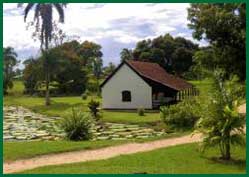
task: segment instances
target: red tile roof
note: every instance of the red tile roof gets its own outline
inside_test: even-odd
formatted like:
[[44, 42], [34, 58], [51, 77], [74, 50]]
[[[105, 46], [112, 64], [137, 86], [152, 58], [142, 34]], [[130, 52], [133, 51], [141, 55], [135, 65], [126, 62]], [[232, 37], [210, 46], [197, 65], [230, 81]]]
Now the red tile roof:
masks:
[[183, 90], [189, 88], [191, 88], [193, 85], [182, 79], [178, 77], [176, 77], [166, 72], [161, 66], [156, 63], [147, 62], [143, 62], [131, 60], [125, 62], [142, 76], [149, 79], [179, 91], [179, 90]]

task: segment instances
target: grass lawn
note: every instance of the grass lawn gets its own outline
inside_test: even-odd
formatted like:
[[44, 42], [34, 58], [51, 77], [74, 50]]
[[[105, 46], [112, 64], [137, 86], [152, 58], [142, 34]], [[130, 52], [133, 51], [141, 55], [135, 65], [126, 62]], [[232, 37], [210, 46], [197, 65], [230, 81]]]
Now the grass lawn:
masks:
[[72, 141], [37, 141], [15, 142], [4, 142], [3, 145], [3, 157], [5, 162], [8, 161], [13, 161], [18, 159], [31, 158], [36, 156], [41, 155], [64, 152], [81, 150], [94, 149], [122, 144], [128, 142], [128, 140], [103, 140], [99, 141], [76, 141], [78, 142]]
[[105, 147], [118, 145], [131, 142], [144, 143], [144, 142], [153, 141], [157, 140], [162, 139], [177, 137], [189, 134], [191, 132], [178, 132], [176, 133], [169, 134], [159, 137], [154, 137], [145, 139], [127, 140], [110, 140], [88, 141], [77, 141], [79, 142], [71, 141], [37, 141], [15, 142], [4, 142], [3, 145], [3, 158], [5, 162], [17, 160], [19, 159], [30, 158], [41, 155], [51, 154], [58, 153], [73, 151], [82, 150], [96, 149]]
[[[30, 109], [35, 112], [41, 113], [50, 116], [62, 116], [73, 107], [82, 107], [82, 110], [87, 110], [87, 103], [90, 101], [91, 97], [86, 100], [82, 100], [80, 96], [70, 97], [51, 97], [51, 106], [44, 106], [44, 98], [36, 97], [26, 96], [22, 94], [24, 89], [22, 81], [15, 81], [13, 89], [9, 91], [9, 95], [4, 97], [4, 105], [16, 105], [25, 107]], [[136, 111], [132, 112], [122, 111], [103, 111], [103, 121], [110, 122], [128, 123], [144, 125], [148, 125], [150, 126], [155, 123], [160, 122], [160, 116], [158, 112], [153, 112], [147, 111], [145, 116], [138, 116]], [[210, 84], [210, 80], [206, 80], [202, 81], [189, 81], [198, 87], [197, 88], [201, 89], [201, 92], [207, 92]], [[101, 103], [101, 98], [93, 98], [100, 101]]]
[[136, 111], [132, 112], [131, 111], [129, 112], [121, 111], [123, 112], [117, 111], [104, 111], [103, 114], [103, 120], [107, 122], [128, 123], [127, 122], [136, 124], [138, 123], [143, 124], [155, 122], [160, 121], [160, 116], [159, 112], [145, 112], [145, 115], [143, 116], [138, 116], [137, 112]]
[[[51, 106], [44, 106], [44, 98], [27, 96], [22, 94], [24, 89], [23, 83], [20, 81], [15, 81], [13, 89], [9, 91], [9, 95], [4, 97], [4, 105], [9, 105], [22, 106], [28, 108], [33, 111], [39, 113], [44, 114], [50, 116], [64, 116], [67, 111], [71, 110], [72, 107], [81, 107], [83, 111], [88, 111], [87, 105], [91, 98], [89, 96], [87, 100], [82, 100], [80, 96], [57, 97], [51, 97]], [[160, 117], [158, 112], [147, 112], [145, 116], [139, 117], [136, 111], [132, 112], [120, 111], [103, 111], [103, 121], [109, 122], [130, 123], [139, 124], [143, 124], [160, 121]], [[96, 101], [97, 100], [101, 102], [101, 98], [93, 97]]]
[[246, 165], [245, 160], [246, 157], [245, 152], [245, 148], [233, 148], [233, 157], [237, 160], [230, 162], [219, 162], [211, 158], [219, 156], [218, 151], [213, 149], [208, 151], [202, 156], [198, 150], [198, 144], [186, 144], [177, 146], [160, 149], [148, 152], [139, 153], [130, 155], [125, 155], [105, 160], [96, 161], [80, 163], [69, 164], [54, 166], [49, 166], [37, 168], [32, 170], [25, 171], [22, 173], [41, 174], [43, 173], [48, 174], [56, 174], [54, 173], [63, 174], [76, 174], [78, 173], [83, 174], [87, 174], [91, 173], [100, 174], [123, 174], [144, 173], [142, 172], [157, 174], [161, 173], [172, 174], [189, 174], [193, 173], [210, 174], [220, 174], [245, 173], [245, 169]]

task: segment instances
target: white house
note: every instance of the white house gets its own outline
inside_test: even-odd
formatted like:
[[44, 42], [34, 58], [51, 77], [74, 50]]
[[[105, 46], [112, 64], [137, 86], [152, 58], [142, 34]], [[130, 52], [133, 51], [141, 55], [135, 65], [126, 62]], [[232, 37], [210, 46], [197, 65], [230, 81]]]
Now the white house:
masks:
[[[178, 99], [181, 99], [181, 94], [178, 92], [188, 95], [193, 94], [193, 85], [183, 80], [172, 75], [167, 73], [162, 67], [155, 63], [135, 61], [133, 60], [129, 60], [123, 62], [116, 68], [114, 72], [109, 75], [100, 86], [102, 94], [103, 101], [102, 105], [103, 109], [136, 109], [141, 107], [145, 109], [152, 109], [159, 106], [162, 103], [167, 103], [174, 102]], [[187, 90], [188, 92], [184, 91]]]

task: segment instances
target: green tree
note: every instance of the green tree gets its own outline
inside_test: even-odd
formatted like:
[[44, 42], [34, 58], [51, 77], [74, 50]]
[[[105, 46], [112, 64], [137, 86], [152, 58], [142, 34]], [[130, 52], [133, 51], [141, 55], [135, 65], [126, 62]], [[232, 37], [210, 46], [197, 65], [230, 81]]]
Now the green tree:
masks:
[[14, 72], [14, 66], [16, 66], [17, 62], [17, 58], [16, 60], [17, 54], [12, 47], [6, 47], [8, 48], [3, 48], [3, 86], [4, 94], [7, 94], [7, 90], [12, 88], [13, 86], [13, 78], [15, 73]]
[[95, 58], [100, 58], [104, 55], [103, 54], [101, 51], [101, 47], [100, 45], [93, 42], [88, 41], [84, 41], [84, 42], [80, 44], [79, 48], [77, 49], [77, 53], [80, 57], [83, 65], [88, 66], [91, 68], [92, 66], [93, 60], [95, 60]]
[[57, 47], [50, 49], [48, 53], [48, 57], [50, 62], [51, 70], [53, 70], [51, 73], [51, 79], [57, 83], [59, 83], [54, 86], [58, 88], [58, 93], [61, 94], [80, 94], [84, 92], [86, 85], [87, 80], [86, 75], [86, 71], [85, 66], [81, 63], [81, 59], [78, 53], [77, 54], [77, 50], [80, 44], [75, 41], [71, 41], [73, 42], [68, 42], [61, 45]]
[[184, 74], [185, 73], [189, 71], [191, 66], [193, 65], [193, 59], [192, 59], [194, 52], [198, 50], [198, 45], [197, 45], [190, 41], [185, 39], [186, 38], [178, 37], [174, 38], [169, 34], [165, 34], [164, 36], [160, 36], [153, 39], [146, 40], [140, 41], [137, 44], [133, 52], [134, 59], [141, 61], [145, 61], [158, 63], [161, 66], [168, 72], [177, 74], [183, 76]]
[[109, 62], [108, 66], [103, 67], [103, 74], [104, 76], [108, 76], [110, 74], [114, 71], [116, 67], [114, 63], [110, 62]]
[[173, 62], [172, 66], [174, 69], [176, 75], [183, 75], [183, 73], [189, 70], [189, 69], [193, 64], [192, 58], [193, 54], [192, 51], [189, 50], [183, 47], [180, 47], [176, 49], [172, 55]]
[[101, 58], [95, 58], [93, 61], [93, 73], [97, 81], [97, 88], [98, 86], [97, 90], [99, 96], [100, 94], [99, 82], [102, 72], [103, 63]]
[[125, 48], [124, 47], [120, 53], [121, 62], [125, 60], [129, 60], [133, 59], [133, 55], [132, 50]]
[[22, 63], [26, 66], [25, 67], [23, 71], [23, 80], [25, 89], [24, 92], [26, 94], [31, 94], [29, 95], [35, 94], [35, 93], [41, 85], [41, 80], [42, 82], [43, 78], [42, 76], [44, 75], [42, 68], [42, 64], [40, 60], [38, 59], [30, 58], [26, 60]]
[[237, 110], [238, 106], [238, 97], [236, 89], [237, 85], [233, 80], [228, 82], [224, 82], [224, 75], [221, 71], [216, 71], [214, 79], [212, 94], [208, 103], [203, 106], [202, 116], [197, 124], [197, 130], [204, 134], [204, 138], [202, 144], [203, 152], [207, 148], [218, 146], [221, 154], [221, 158], [228, 161], [231, 157], [231, 144], [238, 145], [245, 145], [245, 134], [243, 129], [245, 125], [245, 118], [240, 115]]
[[[59, 22], [63, 23], [64, 21], [64, 10], [63, 8], [67, 5], [64, 3], [28, 3], [24, 11], [24, 20], [26, 23], [26, 21], [27, 16], [33, 7], [35, 9], [34, 16], [34, 21], [36, 29], [35, 32], [38, 33], [39, 38], [41, 43], [41, 48], [42, 54], [45, 58], [44, 67], [46, 71], [45, 72], [45, 77], [46, 83], [45, 81], [46, 87], [46, 94], [45, 105], [50, 105], [49, 89], [50, 77], [50, 72], [48, 64], [49, 62], [47, 58], [46, 59], [47, 53], [48, 48], [49, 50], [49, 44], [52, 38], [53, 26], [53, 19], [52, 12], [53, 14], [53, 9], [54, 7], [57, 11], [59, 15]], [[23, 4], [24, 3], [19, 3], [18, 5], [20, 8]]]
[[209, 42], [212, 47], [214, 51], [215, 57], [209, 59], [209, 62], [214, 63], [216, 67], [222, 68], [229, 74], [235, 74], [239, 76], [241, 80], [244, 80], [246, 76], [246, 51], [245, 47], [246, 37], [246, 7], [245, 3], [217, 3], [215, 4], [191, 4], [191, 6], [188, 10], [189, 28], [193, 30], [193, 37], [199, 40], [203, 39]]

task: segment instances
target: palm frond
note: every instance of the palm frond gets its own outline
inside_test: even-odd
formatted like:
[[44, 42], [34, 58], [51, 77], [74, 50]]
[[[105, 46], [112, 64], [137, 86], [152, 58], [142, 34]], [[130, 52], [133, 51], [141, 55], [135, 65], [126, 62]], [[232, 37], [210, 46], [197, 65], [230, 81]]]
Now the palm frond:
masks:
[[64, 13], [63, 6], [59, 3], [55, 3], [53, 4], [57, 11], [59, 15], [59, 21], [62, 23], [64, 23]]
[[24, 20], [26, 23], [26, 19], [29, 12], [31, 10], [35, 3], [28, 3], [27, 7], [25, 8], [24, 15]]
[[233, 136], [232, 134], [230, 138], [231, 144], [237, 145], [244, 146], [246, 145], [246, 141], [245, 136], [238, 134], [233, 134]]
[[18, 8], [22, 7], [24, 3], [18, 3], [17, 6]]
[[40, 9], [41, 5], [42, 4], [37, 4], [36, 9], [35, 7], [34, 19], [37, 19], [38, 21], [39, 17], [39, 16], [41, 8]]

